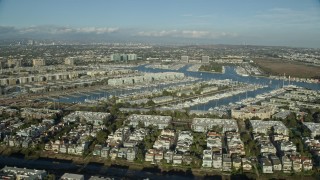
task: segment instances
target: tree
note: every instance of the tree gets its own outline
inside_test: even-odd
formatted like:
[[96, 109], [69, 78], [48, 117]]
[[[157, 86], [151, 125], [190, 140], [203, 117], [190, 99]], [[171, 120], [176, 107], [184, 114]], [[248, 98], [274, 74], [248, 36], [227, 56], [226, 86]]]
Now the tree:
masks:
[[162, 95], [165, 96], [171, 96], [173, 94], [167, 91], [168, 90], [163, 90]]
[[304, 117], [304, 121], [307, 122], [312, 122], [313, 120], [313, 116], [312, 115], [308, 113], [308, 115], [307, 113]]
[[97, 133], [96, 137], [97, 141], [98, 144], [102, 144], [105, 143], [106, 140], [108, 136], [108, 133], [105, 131], [102, 130], [98, 132]]
[[138, 147], [137, 153], [136, 157], [135, 162], [140, 163], [144, 162], [145, 156], [145, 150], [146, 146], [145, 146], [144, 142], [143, 142], [139, 144]]
[[145, 104], [148, 104], [146, 105], [151, 107], [155, 106], [155, 104], [152, 100], [150, 100]]

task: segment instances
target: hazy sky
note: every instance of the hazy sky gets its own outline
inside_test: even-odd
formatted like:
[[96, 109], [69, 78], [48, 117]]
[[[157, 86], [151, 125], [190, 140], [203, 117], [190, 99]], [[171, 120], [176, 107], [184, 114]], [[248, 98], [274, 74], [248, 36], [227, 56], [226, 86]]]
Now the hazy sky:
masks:
[[320, 0], [314, 0], [199, 0], [85, 0], [0, 0], [0, 38], [8, 38], [12, 36], [27, 37], [34, 35], [43, 35], [66, 37], [70, 36], [79, 37], [87, 37], [91, 36], [113, 41], [126, 39], [136, 41], [166, 42], [209, 43], [243, 44], [280, 45], [307, 47], [320, 47]]

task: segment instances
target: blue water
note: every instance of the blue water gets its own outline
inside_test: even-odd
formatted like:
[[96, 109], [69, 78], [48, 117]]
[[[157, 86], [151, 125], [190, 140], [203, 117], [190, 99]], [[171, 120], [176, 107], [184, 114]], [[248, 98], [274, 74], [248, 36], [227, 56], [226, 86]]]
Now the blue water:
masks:
[[[203, 80], [220, 79], [231, 79], [235, 81], [243, 82], [253, 84], [268, 85], [268, 87], [260, 89], [246, 93], [239, 94], [234, 96], [225, 98], [218, 100], [214, 100], [207, 103], [194, 106], [189, 109], [196, 110], [207, 110], [212, 107], [230, 104], [246, 98], [247, 97], [254, 97], [259, 94], [267, 92], [282, 87], [284, 83], [284, 85], [288, 85], [290, 83], [287, 81], [280, 80], [265, 78], [267, 77], [256, 77], [248, 76], [246, 77], [238, 75], [235, 71], [235, 68], [230, 66], [225, 67], [225, 73], [194, 72], [187, 71], [189, 66], [186, 66], [178, 70], [154, 69], [143, 66], [139, 66], [134, 69], [144, 72], [150, 72], [154, 73], [161, 72], [183, 72], [186, 76], [199, 78]], [[111, 95], [120, 95], [126, 93], [130, 93], [141, 90], [129, 89], [117, 90], [106, 91], [90, 92], [85, 95], [81, 94], [78, 94], [78, 97], [63, 97], [56, 100], [58, 102], [66, 102], [70, 103], [75, 102], [83, 102], [87, 99], [97, 99], [101, 97], [108, 97]], [[320, 83], [315, 83], [297, 82], [291, 81], [290, 84], [299, 86], [314, 90], [320, 90]], [[168, 85], [159, 85], [156, 87], [152, 87], [148, 89], [151, 90], [155, 88], [160, 89], [166, 88]], [[173, 85], [184, 84], [184, 82], [172, 84]], [[140, 88], [144, 90], [148, 88]]]

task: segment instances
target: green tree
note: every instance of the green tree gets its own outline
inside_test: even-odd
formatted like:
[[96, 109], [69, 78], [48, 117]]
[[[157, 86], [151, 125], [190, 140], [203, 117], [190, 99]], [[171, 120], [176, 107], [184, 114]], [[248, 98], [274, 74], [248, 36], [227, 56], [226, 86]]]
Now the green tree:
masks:
[[151, 100], [150, 100], [146, 103], [147, 105], [147, 106], [151, 107], [155, 106], [155, 103]]
[[97, 131], [96, 140], [97, 138], [97, 143], [100, 144], [104, 144], [108, 136], [108, 133], [106, 131], [102, 130], [98, 132]]

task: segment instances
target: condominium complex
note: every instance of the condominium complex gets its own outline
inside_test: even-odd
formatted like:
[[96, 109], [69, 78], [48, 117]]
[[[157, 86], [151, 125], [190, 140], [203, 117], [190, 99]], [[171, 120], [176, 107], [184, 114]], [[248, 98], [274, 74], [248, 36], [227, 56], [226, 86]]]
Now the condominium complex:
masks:
[[33, 59], [32, 63], [34, 67], [43, 66], [45, 66], [45, 60], [43, 59], [38, 58], [40, 59]]

